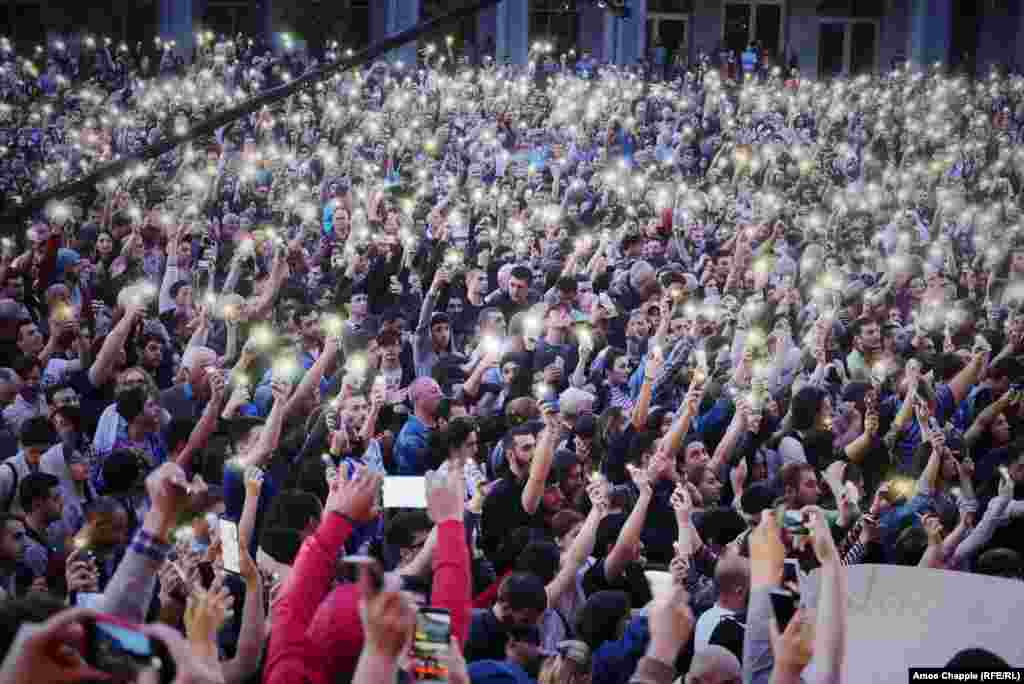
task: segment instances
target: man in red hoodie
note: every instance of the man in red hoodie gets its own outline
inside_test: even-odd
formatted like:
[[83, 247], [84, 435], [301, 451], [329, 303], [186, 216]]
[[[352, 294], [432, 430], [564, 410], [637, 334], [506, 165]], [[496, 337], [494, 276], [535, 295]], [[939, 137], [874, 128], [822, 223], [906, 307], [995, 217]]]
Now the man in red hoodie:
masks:
[[[364, 635], [359, 613], [360, 592], [357, 584], [343, 584], [331, 590], [336, 572], [336, 560], [355, 526], [372, 520], [379, 514], [375, 506], [382, 477], [365, 473], [355, 480], [333, 482], [319, 529], [303, 543], [282, 596], [274, 609], [273, 626], [264, 675], [264, 684], [328, 684], [354, 672], [363, 644]], [[462, 518], [465, 486], [460, 469], [453, 469], [444, 480], [435, 479], [429, 472], [427, 490], [428, 510], [436, 526], [437, 543], [432, 561], [433, 577], [431, 600], [433, 606], [447, 609], [451, 617], [451, 633], [463, 644], [467, 636], [471, 609], [470, 560]]]

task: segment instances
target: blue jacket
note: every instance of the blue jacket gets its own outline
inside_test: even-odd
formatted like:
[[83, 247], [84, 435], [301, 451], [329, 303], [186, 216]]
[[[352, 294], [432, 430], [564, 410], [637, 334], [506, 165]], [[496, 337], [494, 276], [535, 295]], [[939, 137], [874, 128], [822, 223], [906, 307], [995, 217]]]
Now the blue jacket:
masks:
[[420, 476], [425, 474], [428, 467], [428, 437], [431, 430], [425, 424], [414, 415], [411, 415], [402, 427], [395, 444], [395, 461], [397, 465], [397, 475], [414, 476]]
[[487, 660], [482, 660], [468, 664], [467, 673], [472, 684], [535, 684], [535, 680], [528, 675], [518, 664], [507, 661]]
[[612, 642], [606, 642], [598, 647], [593, 655], [592, 674], [592, 684], [627, 684], [644, 654], [650, 638], [647, 615], [640, 615], [629, 622], [622, 639]]

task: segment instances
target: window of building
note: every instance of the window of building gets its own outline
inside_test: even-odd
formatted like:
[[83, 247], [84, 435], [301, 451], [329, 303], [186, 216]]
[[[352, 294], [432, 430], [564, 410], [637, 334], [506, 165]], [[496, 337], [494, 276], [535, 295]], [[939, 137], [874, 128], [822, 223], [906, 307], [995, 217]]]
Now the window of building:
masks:
[[752, 0], [748, 2], [726, 2], [723, 6], [723, 32], [722, 37], [725, 48], [733, 52], [738, 57], [750, 42], [759, 43], [763, 55], [781, 57], [785, 44], [785, 26], [782, 20], [785, 8], [784, 0]]
[[351, 20], [345, 36], [341, 41], [343, 45], [358, 48], [366, 47], [370, 42], [370, 0], [351, 0], [350, 11]]
[[878, 58], [880, 25], [878, 19], [838, 18], [823, 18], [820, 23], [818, 78], [834, 78], [845, 74], [853, 76], [874, 73], [878, 67]]
[[668, 13], [672, 14], [681, 13], [689, 13], [693, 11], [693, 4], [692, 0], [648, 0], [647, 7], [648, 14], [657, 13]]
[[859, 18], [879, 18], [883, 16], [885, 11], [884, 0], [823, 0], [818, 5], [817, 12], [819, 16]]
[[531, 44], [538, 42], [551, 42], [555, 56], [576, 48], [579, 36], [579, 12], [576, 0], [530, 0], [529, 16]]

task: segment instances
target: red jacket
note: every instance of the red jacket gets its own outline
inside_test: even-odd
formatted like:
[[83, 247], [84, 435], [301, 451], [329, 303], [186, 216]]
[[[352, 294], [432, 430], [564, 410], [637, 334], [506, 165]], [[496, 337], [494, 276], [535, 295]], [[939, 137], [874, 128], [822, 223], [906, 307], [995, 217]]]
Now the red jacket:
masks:
[[[308, 636], [323, 652], [325, 671], [331, 682], [353, 675], [364, 641], [364, 636], [359, 611], [360, 592], [356, 584], [343, 584], [334, 589], [319, 608], [308, 631]], [[431, 606], [448, 609], [451, 619], [451, 633], [463, 644], [467, 641], [472, 611], [470, 558], [462, 521], [447, 521], [438, 526], [438, 536], [432, 563], [433, 575], [431, 594]]]
[[303, 543], [281, 597], [273, 609], [273, 626], [264, 671], [264, 684], [328, 684], [329, 680], [325, 673], [323, 652], [316, 642], [309, 638], [307, 631], [319, 605], [326, 597], [336, 576], [336, 559], [353, 529], [349, 521], [337, 514], [329, 514], [323, 520], [314, 534]]
[[[353, 673], [363, 646], [364, 637], [359, 611], [360, 591], [356, 584], [343, 584], [329, 592], [336, 568], [335, 560], [351, 531], [351, 526], [340, 516], [332, 515], [322, 523], [316, 533], [304, 543], [290, 576], [287, 593], [276, 606], [264, 680], [265, 684], [324, 684]], [[448, 521], [438, 526], [438, 538], [433, 561], [432, 605], [450, 611], [452, 634], [464, 644], [468, 636], [471, 613], [471, 581], [470, 560], [462, 521]]]

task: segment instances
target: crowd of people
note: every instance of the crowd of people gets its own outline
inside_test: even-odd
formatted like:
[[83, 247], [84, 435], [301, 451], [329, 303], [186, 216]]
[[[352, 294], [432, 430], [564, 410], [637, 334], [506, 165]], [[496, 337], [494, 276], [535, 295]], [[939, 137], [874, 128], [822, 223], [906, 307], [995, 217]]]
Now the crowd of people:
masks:
[[[1024, 580], [1024, 411], [1024, 242], [1022, 217], [1024, 77], [996, 72], [977, 80], [919, 67], [825, 83], [777, 68], [734, 80], [706, 59], [672, 81], [576, 55], [557, 58], [539, 46], [527, 66], [468, 63], [447, 44], [425, 46], [418, 64], [378, 63], [342, 72], [74, 196], [51, 203], [24, 224], [6, 226], [0, 270], [0, 648], [4, 681], [264, 682], [271, 684], [445, 679], [458, 683], [620, 684], [839, 681], [846, 663], [846, 567], [869, 562]], [[157, 40], [155, 55], [89, 37], [74, 54], [63, 43], [23, 56], [0, 40], [0, 185], [5, 209], [159, 140], [340, 56], [273, 55], [248, 40], [200, 35], [191, 65]], [[964, 634], [964, 651], [909, 665], [995, 667], [1006, 662]], [[144, 662], [130, 668], [94, 642], [114, 632], [148, 644]], [[771, 601], [783, 592], [799, 604], [814, 585], [816, 598], [784, 618]], [[419, 643], [451, 634], [435, 659]]]

